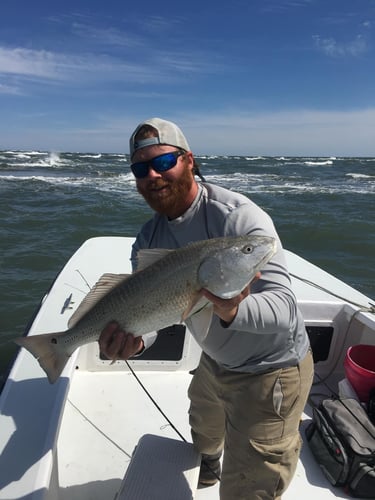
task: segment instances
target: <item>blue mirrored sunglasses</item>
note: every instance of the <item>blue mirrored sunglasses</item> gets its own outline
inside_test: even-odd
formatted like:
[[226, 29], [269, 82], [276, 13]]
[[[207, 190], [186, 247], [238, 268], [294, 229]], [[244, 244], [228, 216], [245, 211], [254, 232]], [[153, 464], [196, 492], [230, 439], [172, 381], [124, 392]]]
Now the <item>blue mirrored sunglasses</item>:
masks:
[[136, 178], [143, 178], [147, 176], [149, 171], [150, 166], [154, 171], [159, 173], [167, 171], [174, 167], [176, 165], [178, 157], [182, 156], [186, 152], [181, 150], [167, 153], [158, 156], [148, 161], [135, 163], [131, 164], [130, 167], [133, 173]]

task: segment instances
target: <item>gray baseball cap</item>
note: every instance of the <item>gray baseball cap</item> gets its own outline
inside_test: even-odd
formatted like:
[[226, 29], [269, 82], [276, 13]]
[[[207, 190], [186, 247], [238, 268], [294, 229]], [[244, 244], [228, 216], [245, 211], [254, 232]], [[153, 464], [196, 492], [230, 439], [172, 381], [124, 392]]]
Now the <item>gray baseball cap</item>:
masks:
[[[184, 135], [178, 126], [172, 122], [158, 118], [150, 118], [139, 124], [131, 136], [129, 141], [130, 153], [131, 159], [136, 151], [144, 147], [156, 144], [173, 146], [186, 151], [190, 151], [189, 145]], [[138, 132], [144, 125], [148, 125], [154, 128], [158, 132], [158, 137], [150, 137], [136, 141], [135, 138]]]

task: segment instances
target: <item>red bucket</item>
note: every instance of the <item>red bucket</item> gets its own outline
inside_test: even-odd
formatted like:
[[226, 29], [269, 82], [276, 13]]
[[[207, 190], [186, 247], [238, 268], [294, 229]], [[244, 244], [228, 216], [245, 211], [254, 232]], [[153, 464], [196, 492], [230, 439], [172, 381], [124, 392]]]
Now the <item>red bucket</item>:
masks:
[[361, 402], [368, 403], [370, 390], [375, 387], [375, 345], [368, 345], [360, 344], [348, 348], [344, 364], [346, 377], [356, 392]]

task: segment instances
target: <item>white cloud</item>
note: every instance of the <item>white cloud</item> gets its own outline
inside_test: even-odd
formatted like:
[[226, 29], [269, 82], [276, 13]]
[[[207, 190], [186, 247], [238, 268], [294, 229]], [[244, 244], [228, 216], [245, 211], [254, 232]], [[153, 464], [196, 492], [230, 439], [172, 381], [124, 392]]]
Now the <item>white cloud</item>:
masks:
[[29, 77], [44, 80], [71, 80], [76, 82], [77, 78], [83, 80], [90, 80], [94, 74], [97, 79], [108, 78], [119, 70], [123, 74], [127, 72], [139, 74], [144, 72], [138, 67], [122, 63], [112, 58], [103, 56], [85, 55], [72, 55], [56, 53], [43, 50], [33, 50], [21, 48], [13, 48], [11, 49], [0, 47], [0, 74], [8, 74]]
[[367, 51], [367, 45], [366, 41], [362, 35], [358, 35], [354, 40], [347, 42], [340, 42], [333, 38], [322, 38], [318, 35], [314, 35], [313, 38], [316, 47], [328, 56], [335, 57], [353, 56], [354, 57], [361, 55]]
[[262, 8], [263, 12], [268, 12], [272, 13], [276, 12], [288, 12], [293, 9], [298, 9], [307, 7], [312, 4], [313, 0], [272, 0], [263, 4], [262, 3]]
[[17, 96], [22, 95], [23, 95], [23, 93], [17, 86], [13, 85], [4, 84], [0, 83], [0, 94], [17, 95]]
[[55, 57], [52, 53], [45, 51], [37, 51], [21, 48], [8, 49], [0, 46], [0, 74], [24, 75], [45, 78], [52, 78], [57, 77], [59, 64]]
[[103, 46], [127, 47], [133, 49], [143, 46], [144, 42], [139, 37], [134, 34], [128, 35], [122, 31], [115, 28], [100, 28], [78, 22], [73, 22], [72, 29], [73, 33], [86, 41], [91, 41]]
[[59, 82], [72, 83], [75, 87], [82, 83], [94, 85], [103, 81], [141, 83], [149, 82], [151, 78], [154, 83], [170, 83], [186, 77], [186, 73], [193, 74], [205, 74], [219, 71], [223, 69], [207, 55], [196, 54], [196, 56], [174, 50], [169, 51], [149, 50], [148, 56], [136, 59], [123, 55], [119, 58], [102, 54], [69, 54], [59, 53], [43, 50], [33, 50], [22, 48], [8, 48], [0, 46], [0, 73], [3, 77], [10, 76], [17, 76], [28, 80], [32, 79], [46, 84]]

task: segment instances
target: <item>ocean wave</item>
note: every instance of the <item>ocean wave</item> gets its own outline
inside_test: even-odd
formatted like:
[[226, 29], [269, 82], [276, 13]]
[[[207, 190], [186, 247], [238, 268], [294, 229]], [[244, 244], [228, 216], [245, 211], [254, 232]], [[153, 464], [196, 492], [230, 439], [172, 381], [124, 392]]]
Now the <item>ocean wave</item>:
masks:
[[11, 155], [2, 155], [2, 160], [4, 160], [9, 167], [13, 169], [18, 168], [49, 167], [53, 167], [72, 164], [71, 160], [66, 158], [62, 158], [59, 153], [51, 152], [52, 153], [44, 152], [39, 152], [32, 151], [28, 152], [15, 152]]
[[5, 150], [1, 152], [8, 155], [15, 155], [13, 156], [22, 155], [32, 156], [39, 155], [48, 155], [49, 153], [44, 151], [40, 151], [32, 150], [31, 151], [23, 150], [16, 151], [12, 150]]
[[371, 184], [358, 184], [354, 182], [340, 182], [335, 185], [329, 184], [325, 185], [318, 182], [306, 182], [306, 180], [298, 176], [290, 176], [287, 178], [280, 175], [272, 174], [237, 174], [230, 175], [215, 175], [205, 174], [207, 182], [210, 182], [232, 190], [248, 193], [279, 194], [299, 194], [308, 193], [316, 195], [321, 194], [371, 194], [375, 192], [375, 185]]
[[[21, 174], [17, 175], [0, 175], [0, 179], [4, 180], [17, 182], [18, 181], [33, 181], [46, 182], [46, 183], [59, 185], [64, 184], [68, 184], [73, 181], [73, 179], [69, 177], [52, 176], [50, 177], [46, 176], [30, 175], [24, 175]], [[79, 182], [80, 178], [76, 177], [73, 182]]]
[[[333, 160], [328, 157], [308, 157], [300, 158], [285, 156], [271, 157], [249, 156], [237, 158], [233, 157], [202, 155], [202, 173], [209, 182], [245, 193], [257, 193], [291, 195], [309, 192], [314, 194], [323, 193], [339, 194], [344, 193], [357, 193], [366, 194], [375, 192], [375, 185], [372, 165], [364, 162], [359, 158]], [[128, 162], [128, 155], [122, 154], [94, 153], [73, 153], [37, 152], [33, 156], [31, 151], [16, 151], [10, 155], [2, 152], [0, 156], [6, 156], [5, 161], [0, 161], [0, 182], [12, 183], [12, 188], [7, 184], [7, 189], [17, 190], [16, 182], [20, 182], [20, 190], [25, 189], [24, 181], [29, 181], [28, 189], [38, 191], [42, 188], [37, 183], [47, 183], [63, 190], [65, 186], [68, 189], [94, 190], [126, 194], [135, 189], [135, 181], [125, 162]], [[25, 158], [16, 158], [16, 155], [29, 155], [29, 159]], [[334, 163], [337, 168], [326, 168]], [[309, 169], [306, 165], [313, 165]]]
[[98, 176], [84, 176], [80, 175], [74, 176], [57, 176], [33, 175], [25, 175], [21, 173], [18, 175], [0, 175], [0, 181], [7, 181], [13, 183], [19, 182], [22, 183], [26, 182], [30, 185], [31, 182], [48, 184], [62, 189], [65, 187], [91, 189], [107, 192], [129, 193], [129, 191], [135, 191], [135, 179], [131, 173], [114, 174], [106, 173], [106, 175], [98, 174]]
[[[345, 177], [339, 177], [334, 181], [330, 179], [324, 182], [319, 178], [311, 178], [293, 171], [286, 175], [281, 171], [277, 173], [268, 170], [258, 173], [240, 171], [231, 173], [210, 171], [204, 172], [207, 182], [243, 192], [282, 193], [328, 193], [333, 194], [356, 193], [367, 194], [375, 192], [375, 183], [370, 182], [375, 176], [354, 172], [345, 174]], [[45, 183], [56, 186], [62, 189], [66, 187], [123, 193], [127, 193], [135, 188], [135, 180], [131, 172], [127, 170], [107, 169], [96, 168], [88, 170], [78, 169], [52, 170], [44, 172], [30, 171], [24, 169], [17, 172], [9, 169], [0, 174], [0, 182], [22, 183], [26, 182], [33, 183]]]

